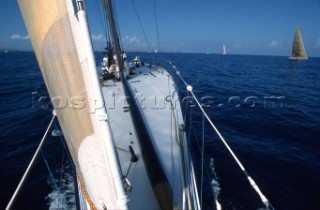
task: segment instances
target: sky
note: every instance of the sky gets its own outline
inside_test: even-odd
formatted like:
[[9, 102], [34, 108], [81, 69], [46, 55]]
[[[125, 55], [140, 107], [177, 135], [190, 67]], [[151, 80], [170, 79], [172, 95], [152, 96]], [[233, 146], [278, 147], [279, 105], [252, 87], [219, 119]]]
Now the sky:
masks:
[[[138, 13], [149, 44], [152, 51], [158, 49], [157, 29], [156, 24], [158, 22], [159, 39], [161, 51], [168, 52], [222, 53], [222, 44], [226, 44], [227, 54], [271, 55], [290, 56], [293, 39], [296, 27], [300, 27], [303, 40], [308, 56], [313, 57], [320, 57], [320, 0], [270, 0], [266, 1], [248, 0], [155, 0], [157, 17], [157, 22], [155, 17], [153, 0], [119, 0], [115, 0], [115, 5], [121, 40], [126, 51], [149, 51], [146, 40], [133, 6], [132, 1]], [[16, 0], [1, 0], [2, 4], [0, 8], [0, 49], [33, 50]], [[102, 4], [95, 0], [86, 1], [88, 18], [93, 45], [95, 50], [102, 50], [106, 44], [104, 27], [98, 7]]]

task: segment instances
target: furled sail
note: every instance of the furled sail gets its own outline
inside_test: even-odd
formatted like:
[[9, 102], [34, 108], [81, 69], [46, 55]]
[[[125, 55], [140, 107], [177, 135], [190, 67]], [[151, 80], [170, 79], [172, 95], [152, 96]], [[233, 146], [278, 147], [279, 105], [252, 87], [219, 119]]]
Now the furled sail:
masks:
[[296, 30], [296, 31], [293, 42], [292, 50], [292, 54], [291, 58], [298, 58], [303, 59], [303, 58], [307, 59], [307, 56], [303, 43], [300, 30], [299, 27]]
[[82, 0], [73, 1], [69, 0], [52, 0], [40, 1], [18, 0], [19, 5], [30, 37], [35, 54], [56, 113], [79, 176], [83, 185], [87, 200], [93, 209], [104, 209], [126, 209], [126, 199], [121, 178], [121, 173], [117, 160], [107, 116], [103, 102], [102, 95], [96, 70], [83, 2]]

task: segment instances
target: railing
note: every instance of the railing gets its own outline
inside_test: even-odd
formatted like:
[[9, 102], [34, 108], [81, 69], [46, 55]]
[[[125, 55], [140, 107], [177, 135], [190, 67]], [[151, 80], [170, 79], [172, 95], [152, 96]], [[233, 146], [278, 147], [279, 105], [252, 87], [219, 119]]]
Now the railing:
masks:
[[[188, 84], [181, 74], [180, 70], [171, 62], [164, 59], [159, 58], [151, 57], [149, 62], [156, 68], [159, 66], [166, 69], [171, 75], [171, 77], [175, 82], [175, 84], [182, 84], [186, 89], [187, 93], [190, 94], [186, 98], [186, 110], [184, 110], [186, 116], [191, 106], [197, 106], [200, 110], [203, 116], [207, 121], [218, 136], [227, 149], [234, 160], [238, 165], [246, 177], [249, 182], [251, 186], [256, 192], [259, 196], [263, 204], [265, 205], [266, 209], [270, 209], [270, 210], [274, 209], [270, 202], [262, 192], [256, 183], [245, 168], [220, 132], [214, 124], [204, 109], [202, 104], [199, 102], [198, 98], [195, 94], [192, 85]], [[188, 179], [190, 186], [193, 187], [196, 186], [195, 178], [191, 177], [194, 173], [189, 171], [192, 169], [193, 171], [192, 159], [188, 160], [185, 160], [185, 164], [189, 167], [187, 167]], [[185, 142], [184, 152], [189, 152], [189, 142]], [[202, 209], [202, 186], [200, 192], [200, 205]], [[216, 209], [222, 209], [218, 201], [216, 201]], [[189, 107], [188, 102], [190, 99], [194, 101], [190, 105]], [[187, 121], [187, 117], [185, 117], [185, 125], [188, 125]], [[203, 170], [203, 156], [202, 158], [202, 172]], [[198, 191], [195, 191], [194, 195], [198, 195]], [[177, 86], [177, 92], [179, 89]], [[201, 182], [203, 180], [201, 176]], [[200, 174], [203, 176], [203, 173]], [[191, 185], [195, 184], [194, 186]], [[204, 142], [201, 143], [204, 144]]]

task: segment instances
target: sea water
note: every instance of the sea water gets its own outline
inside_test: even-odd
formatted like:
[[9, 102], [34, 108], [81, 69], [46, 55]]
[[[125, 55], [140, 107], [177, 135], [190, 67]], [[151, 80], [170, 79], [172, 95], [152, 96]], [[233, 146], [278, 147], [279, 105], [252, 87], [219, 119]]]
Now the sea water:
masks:
[[[180, 71], [186, 82], [192, 85], [195, 92], [208, 114], [251, 176], [275, 208], [284, 210], [303, 209], [318, 209], [320, 205], [320, 133], [320, 58], [311, 58], [303, 62], [291, 62], [287, 57], [269, 56], [227, 55], [178, 53], [158, 53], [157, 57], [172, 61]], [[0, 114], [0, 210], [5, 208], [34, 153], [43, 135], [52, 116], [48, 95], [33, 52], [9, 52], [0, 54], [0, 93], [1, 97]], [[203, 209], [214, 209], [218, 200], [223, 209], [242, 209], [246, 210], [262, 208], [263, 206], [258, 196], [250, 186], [245, 176], [208, 123], [197, 108], [193, 107], [190, 139], [192, 146], [192, 153], [196, 167], [198, 181], [203, 180], [202, 201]], [[72, 168], [68, 154], [64, 151], [58, 124], [56, 121], [52, 135], [47, 139], [37, 160], [12, 209], [75, 209], [74, 191]], [[154, 55], [146, 53], [128, 53], [128, 58], [138, 54], [142, 58], [152, 59]], [[181, 97], [187, 97], [188, 93], [182, 82], [178, 82]], [[204, 158], [203, 179], [201, 176], [202, 138], [204, 142]], [[102, 59], [102, 54], [97, 52], [97, 63]]]

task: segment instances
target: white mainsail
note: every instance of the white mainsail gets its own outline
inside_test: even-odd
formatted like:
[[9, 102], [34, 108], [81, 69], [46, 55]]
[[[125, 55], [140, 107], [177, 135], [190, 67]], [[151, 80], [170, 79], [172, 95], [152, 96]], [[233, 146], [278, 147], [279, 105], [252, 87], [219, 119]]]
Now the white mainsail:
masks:
[[107, 115], [105, 109], [94, 60], [92, 47], [89, 35], [83, 1], [76, 1], [78, 8], [74, 8], [72, 1], [68, 0], [55, 1], [55, 0], [38, 1], [18, 0], [21, 11], [46, 85], [70, 152], [77, 169], [78, 177], [83, 184], [82, 189], [92, 209], [103, 209], [105, 205], [110, 209], [127, 209], [127, 200], [123, 188], [120, 171], [115, 152]]
[[222, 54], [222, 55], [226, 55], [228, 53], [226, 51], [226, 47], [223, 43]]

